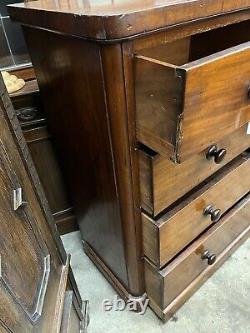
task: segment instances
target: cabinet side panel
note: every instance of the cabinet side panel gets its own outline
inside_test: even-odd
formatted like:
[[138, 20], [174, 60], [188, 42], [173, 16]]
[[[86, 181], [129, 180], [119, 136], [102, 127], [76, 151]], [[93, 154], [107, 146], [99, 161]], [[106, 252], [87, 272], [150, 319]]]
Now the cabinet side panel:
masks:
[[136, 141], [135, 138], [135, 120], [133, 110], [129, 102], [131, 95], [127, 94], [127, 85], [131, 86], [132, 91], [133, 82], [130, 70], [128, 55], [124, 53], [122, 45], [118, 43], [115, 44], [102, 46], [102, 59], [106, 96], [109, 115], [110, 132], [112, 139], [115, 166], [122, 224], [124, 237], [125, 251], [129, 284], [129, 291], [134, 296], [138, 296], [143, 294], [145, 290], [144, 286], [142, 252], [142, 236], [139, 203], [139, 186], [138, 163], [138, 156], [135, 150]]
[[24, 26], [25, 37], [28, 45], [48, 119], [49, 127], [55, 142], [65, 176], [69, 186], [79, 225], [83, 238], [126, 287], [128, 285], [118, 198], [106, 111], [99, 47], [93, 43], [87, 42], [82, 40]]

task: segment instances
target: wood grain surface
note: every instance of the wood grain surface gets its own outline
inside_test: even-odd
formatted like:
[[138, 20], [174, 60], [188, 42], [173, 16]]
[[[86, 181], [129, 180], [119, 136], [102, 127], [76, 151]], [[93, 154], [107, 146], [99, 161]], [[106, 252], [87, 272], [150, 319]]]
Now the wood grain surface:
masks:
[[47, 29], [82, 37], [98, 40], [109, 40], [125, 38], [150, 32], [169, 26], [186, 22], [219, 15], [227, 14], [234, 11], [247, 10], [249, 6], [248, 0], [227, 0], [226, 2], [222, 0], [198, 1], [179, 0], [175, 1], [165, 0], [150, 0], [146, 1], [140, 0], [133, 1], [127, 0], [116, 2], [107, 1], [101, 4], [93, 0], [86, 2], [80, 3], [73, 0], [66, 0], [60, 1], [59, 7], [56, 2], [48, 0], [41, 0], [22, 4], [17, 4], [8, 7], [11, 18], [20, 22], [30, 25], [38, 26]]
[[156, 221], [149, 218], [146, 214], [142, 214], [143, 224], [144, 253], [153, 263], [159, 267], [163, 266], [191, 242], [208, 227], [213, 223], [210, 216], [204, 216], [204, 210], [208, 205], [212, 205], [214, 209], [220, 209], [222, 214], [226, 212], [231, 207], [249, 191], [250, 185], [250, 173], [248, 172], [250, 165], [249, 154], [238, 158], [232, 162], [229, 166], [225, 168], [215, 176], [196, 192], [191, 195]]
[[162, 270], [158, 271], [150, 262], [146, 260], [145, 263], [146, 288], [149, 296], [159, 307], [162, 311], [204, 271], [208, 268], [207, 261], [201, 258], [205, 250], [208, 250], [216, 255], [220, 259], [221, 254], [224, 255], [237, 238], [243, 234], [249, 233], [250, 227], [250, 199], [249, 195], [240, 202], [216, 225], [211, 228], [198, 239], [179, 256]]
[[[248, 62], [250, 46], [250, 41], [239, 45], [242, 40], [241, 36], [237, 41], [236, 35], [232, 35], [232, 40], [222, 45], [226, 48], [222, 50], [218, 39], [211, 42], [210, 33], [204, 33], [203, 43], [209, 42], [210, 46], [202, 52], [197, 50], [197, 44], [192, 39], [188, 38], [149, 49], [142, 50], [140, 54], [136, 56], [135, 66], [136, 84], [137, 134], [139, 141], [161, 154], [179, 163], [202, 150], [209, 145], [227, 135], [248, 122], [250, 118], [250, 106], [248, 94], [249, 84], [249, 66]], [[224, 29], [224, 34], [231, 30]]]
[[194, 155], [189, 159], [180, 164], [175, 164], [166, 158], [149, 150], [143, 148], [139, 151], [140, 171], [141, 205], [143, 209], [147, 211], [150, 215], [155, 216], [179, 199], [184, 195], [197, 186], [208, 177], [225, 165], [242, 152], [250, 147], [250, 137], [247, 133], [247, 124], [227, 136], [218, 142], [214, 142], [219, 149], [226, 149], [227, 153], [224, 159], [220, 164], [216, 164], [213, 159], [209, 160], [206, 159], [207, 148], [198, 154]]

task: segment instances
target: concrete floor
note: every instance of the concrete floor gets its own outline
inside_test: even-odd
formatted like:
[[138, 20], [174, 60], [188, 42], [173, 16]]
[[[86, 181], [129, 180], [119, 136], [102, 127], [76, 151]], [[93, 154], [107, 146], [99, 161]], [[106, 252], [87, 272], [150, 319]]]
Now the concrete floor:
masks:
[[74, 232], [62, 237], [67, 252], [72, 254], [72, 267], [83, 299], [89, 299], [90, 303], [90, 324], [88, 329], [88, 333], [140, 333], [144, 332], [157, 333], [250, 333], [250, 239], [238, 249], [238, 250], [200, 289], [177, 313], [172, 320], [165, 324], [160, 321], [148, 307], [145, 315], [140, 315], [126, 310], [122, 312], [113, 311], [105, 312], [102, 305], [103, 299], [113, 300], [115, 293], [114, 289], [110, 285], [84, 253], [82, 249], [80, 236], [80, 232]]

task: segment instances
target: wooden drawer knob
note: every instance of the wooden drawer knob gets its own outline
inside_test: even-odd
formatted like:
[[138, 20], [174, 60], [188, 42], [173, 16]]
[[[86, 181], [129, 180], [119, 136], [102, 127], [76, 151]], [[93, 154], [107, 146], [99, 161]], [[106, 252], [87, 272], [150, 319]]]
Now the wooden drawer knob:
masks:
[[221, 149], [217, 149], [219, 148], [215, 145], [212, 145], [208, 150], [206, 154], [206, 158], [209, 160], [211, 160], [213, 157], [216, 164], [220, 164], [224, 159], [227, 153], [227, 150], [223, 148]]
[[202, 260], [207, 260], [208, 265], [213, 265], [216, 261], [217, 258], [215, 254], [209, 252], [209, 250], [205, 250], [201, 257]]
[[221, 216], [221, 211], [220, 209], [216, 209], [211, 205], [210, 205], [205, 208], [204, 213], [205, 216], [210, 215], [211, 217], [211, 221], [215, 223], [218, 222]]

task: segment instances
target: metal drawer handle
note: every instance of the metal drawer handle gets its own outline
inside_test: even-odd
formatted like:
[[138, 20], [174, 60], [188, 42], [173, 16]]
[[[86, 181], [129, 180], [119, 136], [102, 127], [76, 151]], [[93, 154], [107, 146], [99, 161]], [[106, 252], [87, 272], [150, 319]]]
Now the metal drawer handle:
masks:
[[219, 209], [214, 208], [212, 205], [210, 205], [205, 208], [204, 213], [205, 216], [210, 215], [211, 217], [211, 221], [215, 223], [218, 222], [221, 216], [221, 210]]
[[216, 164], [220, 164], [224, 159], [227, 153], [227, 150], [223, 148], [219, 149], [218, 148], [216, 145], [212, 145], [208, 150], [206, 154], [206, 155], [207, 160], [211, 160], [213, 157]]
[[21, 188], [14, 189], [13, 192], [13, 207], [14, 211], [15, 211], [19, 208], [28, 203], [25, 201], [23, 201], [22, 188], [20, 187]]
[[217, 258], [215, 254], [209, 252], [209, 250], [205, 250], [201, 257], [202, 260], [207, 260], [208, 265], [213, 265], [216, 261]]

